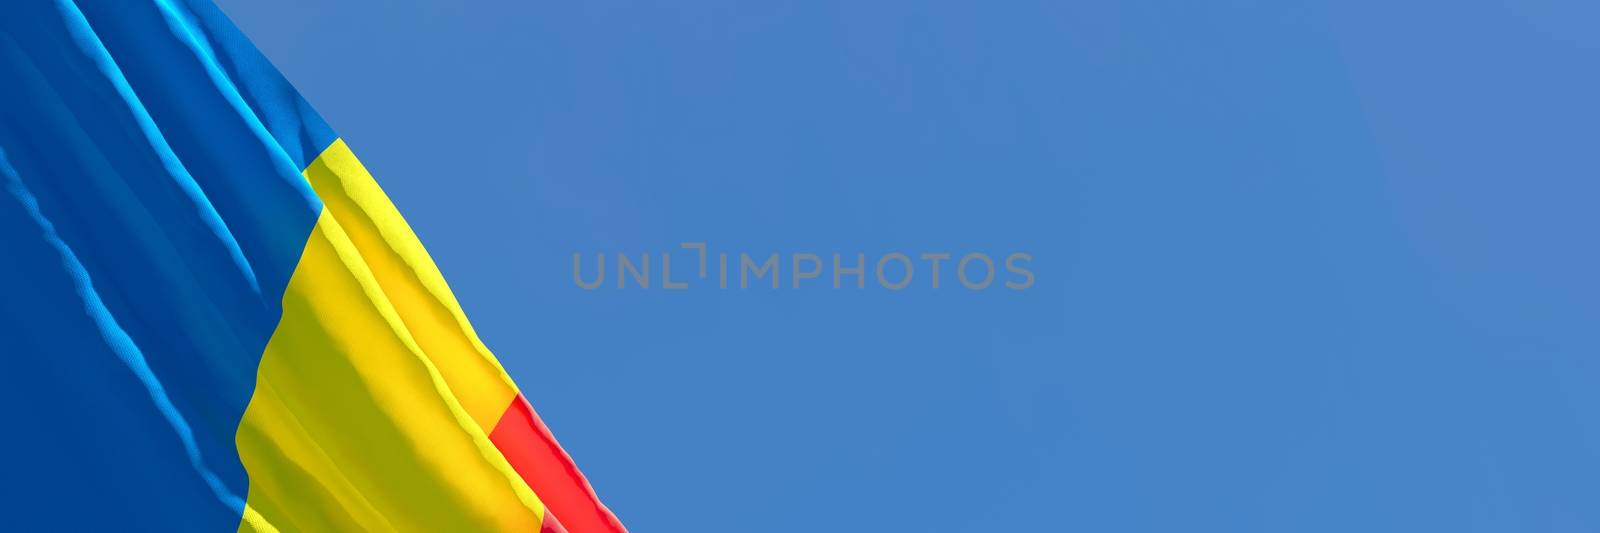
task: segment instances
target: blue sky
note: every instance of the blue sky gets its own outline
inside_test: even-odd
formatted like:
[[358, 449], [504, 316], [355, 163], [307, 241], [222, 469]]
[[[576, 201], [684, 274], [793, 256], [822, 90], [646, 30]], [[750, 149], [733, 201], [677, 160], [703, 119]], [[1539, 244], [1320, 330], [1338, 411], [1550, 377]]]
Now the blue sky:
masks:
[[[1579, 1], [1427, 2], [1239, 1], [843, 2], [431, 2], [222, 1], [225, 9], [356, 150], [428, 246], [477, 327], [616, 513], [635, 531], [1240, 531], [1589, 531], [1600, 527], [1600, 333], [1600, 253], [1593, 229], [1600, 227], [1595, 6]], [[763, 253], [1030, 252], [1037, 284], [1025, 291], [943, 288], [755, 290], [581, 290], [571, 282], [571, 254], [668, 252], [684, 241], [707, 241], [714, 251]], [[674, 258], [674, 276], [693, 267], [687, 252]]]

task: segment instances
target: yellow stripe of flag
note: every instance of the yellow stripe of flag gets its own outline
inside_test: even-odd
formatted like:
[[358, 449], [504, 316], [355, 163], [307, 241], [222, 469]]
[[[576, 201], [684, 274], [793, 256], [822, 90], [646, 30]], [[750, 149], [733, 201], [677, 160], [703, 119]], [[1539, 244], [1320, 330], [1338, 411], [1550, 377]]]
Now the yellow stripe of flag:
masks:
[[238, 452], [251, 479], [243, 530], [346, 530], [369, 529], [440, 531], [538, 530], [545, 508], [486, 436], [518, 392], [474, 334], [439, 273], [397, 211], [343, 142], [338, 140], [304, 172], [325, 205], [284, 296], [284, 314], [262, 357], [256, 389], [237, 434]]

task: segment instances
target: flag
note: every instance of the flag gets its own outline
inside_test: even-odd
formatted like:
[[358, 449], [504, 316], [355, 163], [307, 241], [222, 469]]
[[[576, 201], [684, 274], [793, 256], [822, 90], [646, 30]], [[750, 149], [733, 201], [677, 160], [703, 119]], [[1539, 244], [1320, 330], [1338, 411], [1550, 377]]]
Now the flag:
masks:
[[0, 5], [0, 424], [0, 530], [220, 531], [624, 531], [475, 332], [428, 253], [349, 147], [209, 0], [9, 0]]

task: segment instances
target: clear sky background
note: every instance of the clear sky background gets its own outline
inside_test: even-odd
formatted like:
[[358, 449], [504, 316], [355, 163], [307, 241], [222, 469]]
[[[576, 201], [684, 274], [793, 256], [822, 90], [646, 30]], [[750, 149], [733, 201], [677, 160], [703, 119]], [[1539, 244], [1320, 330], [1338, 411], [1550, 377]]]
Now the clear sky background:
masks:
[[[1600, 103], [1600, 11], [1581, 0], [1430, 2], [1262, 1], [534, 1], [222, 0], [227, 11], [355, 149], [422, 237], [481, 333], [616, 513], [635, 531], [1151, 531], [1600, 531]], [[942, 289], [790, 290], [581, 290], [571, 282], [571, 253], [672, 251], [681, 241], [707, 241], [715, 252], [1031, 252], [1037, 284], [1027, 291], [966, 291], [946, 276]]]

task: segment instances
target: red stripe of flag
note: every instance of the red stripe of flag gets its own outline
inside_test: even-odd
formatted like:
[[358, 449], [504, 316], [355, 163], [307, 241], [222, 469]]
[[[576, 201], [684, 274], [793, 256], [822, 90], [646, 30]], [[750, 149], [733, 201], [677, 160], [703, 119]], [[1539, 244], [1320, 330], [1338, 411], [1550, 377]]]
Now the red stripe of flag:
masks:
[[489, 435], [491, 440], [547, 507], [542, 533], [563, 533], [563, 526], [572, 533], [625, 533], [626, 529], [600, 501], [583, 475], [536, 414], [523, 396], [519, 392]]

